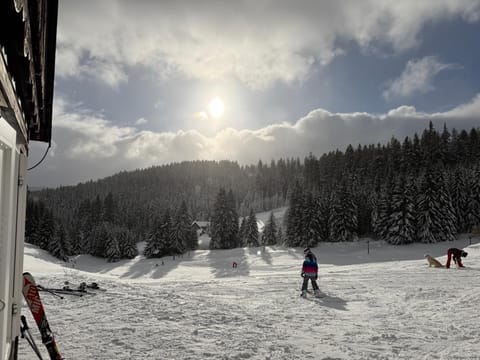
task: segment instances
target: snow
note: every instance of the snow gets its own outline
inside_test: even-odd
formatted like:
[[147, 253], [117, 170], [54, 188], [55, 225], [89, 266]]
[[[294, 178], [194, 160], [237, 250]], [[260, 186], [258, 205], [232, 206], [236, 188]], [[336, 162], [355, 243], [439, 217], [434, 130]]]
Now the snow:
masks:
[[[146, 259], [142, 256], [114, 263], [87, 255], [77, 256], [68, 267], [36, 247], [26, 244], [24, 270], [32, 273], [40, 285], [60, 288], [66, 280], [72, 284], [95, 281], [107, 291], [81, 297], [68, 297], [62, 300], [43, 292], [41, 294], [50, 324], [55, 333], [59, 349], [66, 359], [388, 359], [480, 359], [480, 329], [478, 301], [480, 297], [480, 237], [470, 239], [464, 236], [455, 242], [393, 246], [381, 242], [361, 240], [353, 243], [322, 243], [314, 250], [319, 260], [319, 284], [326, 297], [304, 299], [300, 298], [302, 250], [276, 247], [208, 251], [198, 250], [179, 258]], [[445, 264], [448, 247], [458, 247], [468, 252], [464, 269], [440, 269], [428, 267], [424, 254], [428, 253]], [[44, 357], [48, 358], [28, 309], [22, 308]], [[19, 359], [37, 359], [25, 340], [21, 339]], [[237, 269], [232, 268], [233, 260], [239, 264]]]

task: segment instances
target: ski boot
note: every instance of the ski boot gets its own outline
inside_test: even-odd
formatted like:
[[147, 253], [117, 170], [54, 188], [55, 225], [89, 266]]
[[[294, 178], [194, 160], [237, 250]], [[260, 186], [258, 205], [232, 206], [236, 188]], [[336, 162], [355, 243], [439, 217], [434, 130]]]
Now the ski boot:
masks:
[[306, 290], [302, 290], [301, 294], [300, 295], [301, 297], [306, 298], [307, 296], [307, 291]]
[[314, 296], [318, 298], [319, 297], [323, 296], [322, 295], [319, 289], [315, 289], [317, 290], [314, 290]]

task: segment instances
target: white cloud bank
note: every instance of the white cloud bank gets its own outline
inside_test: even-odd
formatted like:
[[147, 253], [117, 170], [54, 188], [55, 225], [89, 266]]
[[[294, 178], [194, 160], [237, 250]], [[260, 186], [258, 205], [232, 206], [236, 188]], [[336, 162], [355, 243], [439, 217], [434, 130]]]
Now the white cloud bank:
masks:
[[[468, 129], [479, 126], [480, 112], [480, 94], [471, 101], [446, 112], [430, 114], [417, 112], [414, 107], [402, 106], [380, 115], [365, 113], [332, 113], [322, 109], [314, 110], [293, 124], [287, 123], [275, 124], [256, 130], [226, 128], [218, 132], [213, 136], [206, 136], [195, 130], [160, 133], [148, 131], [140, 131], [134, 127], [120, 127], [115, 125], [101, 114], [96, 114], [77, 107], [72, 107], [60, 99], [56, 101], [53, 134], [55, 145], [55, 152], [51, 152], [44, 163], [29, 174], [31, 186], [50, 186], [67, 185], [108, 176], [123, 170], [128, 170], [188, 160], [218, 160], [227, 159], [237, 161], [241, 164], [256, 164], [259, 159], [269, 162], [272, 159], [291, 157], [304, 157], [310, 152], [318, 156], [336, 149], [344, 150], [349, 143], [353, 145], [386, 142], [393, 136], [400, 140], [426, 128], [429, 121], [433, 121], [437, 129], [441, 129], [445, 121], [449, 129]], [[31, 159], [33, 165], [42, 154], [44, 146], [34, 142]]]
[[287, 0], [244, 1], [196, 0], [174, 1], [155, 1], [85, 0], [60, 2], [57, 62], [57, 75], [65, 77], [87, 77], [96, 79], [114, 87], [128, 80], [128, 67], [138, 65], [151, 69], [163, 78], [178, 73], [191, 78], [213, 80], [235, 77], [252, 88], [266, 88], [278, 81], [286, 83], [301, 81], [307, 78], [315, 64], [326, 64], [343, 51], [338, 44], [338, 40], [353, 41], [365, 49], [381, 44], [390, 46], [394, 51], [403, 51], [419, 44], [417, 37], [424, 24], [459, 17], [471, 22], [480, 20], [480, 0], [404, 0], [400, 1], [366, 0], [319, 1], [309, 0], [298, 2]]
[[383, 96], [388, 100], [399, 97], [404, 98], [411, 96], [417, 93], [425, 93], [434, 90], [433, 82], [436, 75], [442, 71], [450, 69], [457, 69], [461, 66], [454, 64], [446, 64], [439, 62], [437, 58], [433, 56], [428, 56], [421, 59], [413, 59], [407, 62], [405, 69], [397, 79], [391, 81], [387, 89], [383, 92]]

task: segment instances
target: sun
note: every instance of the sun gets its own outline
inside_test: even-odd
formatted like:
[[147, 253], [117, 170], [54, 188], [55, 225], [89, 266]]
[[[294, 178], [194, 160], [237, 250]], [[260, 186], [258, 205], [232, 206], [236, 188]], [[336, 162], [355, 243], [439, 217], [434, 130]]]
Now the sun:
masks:
[[208, 111], [211, 116], [216, 119], [220, 118], [223, 115], [225, 108], [223, 101], [218, 96], [216, 97], [215, 97], [209, 102], [208, 107]]

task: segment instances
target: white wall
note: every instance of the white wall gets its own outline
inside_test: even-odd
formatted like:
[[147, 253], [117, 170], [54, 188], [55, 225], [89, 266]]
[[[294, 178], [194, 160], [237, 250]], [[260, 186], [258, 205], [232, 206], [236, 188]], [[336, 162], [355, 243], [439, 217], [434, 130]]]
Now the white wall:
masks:
[[17, 134], [11, 126], [0, 116], [0, 360], [8, 358], [14, 338], [19, 335], [20, 323], [19, 319], [21, 306], [21, 291], [23, 284], [22, 274], [23, 268], [23, 244], [25, 213], [26, 185], [19, 186], [19, 175], [25, 178], [26, 168], [26, 155], [21, 153], [16, 143]]

